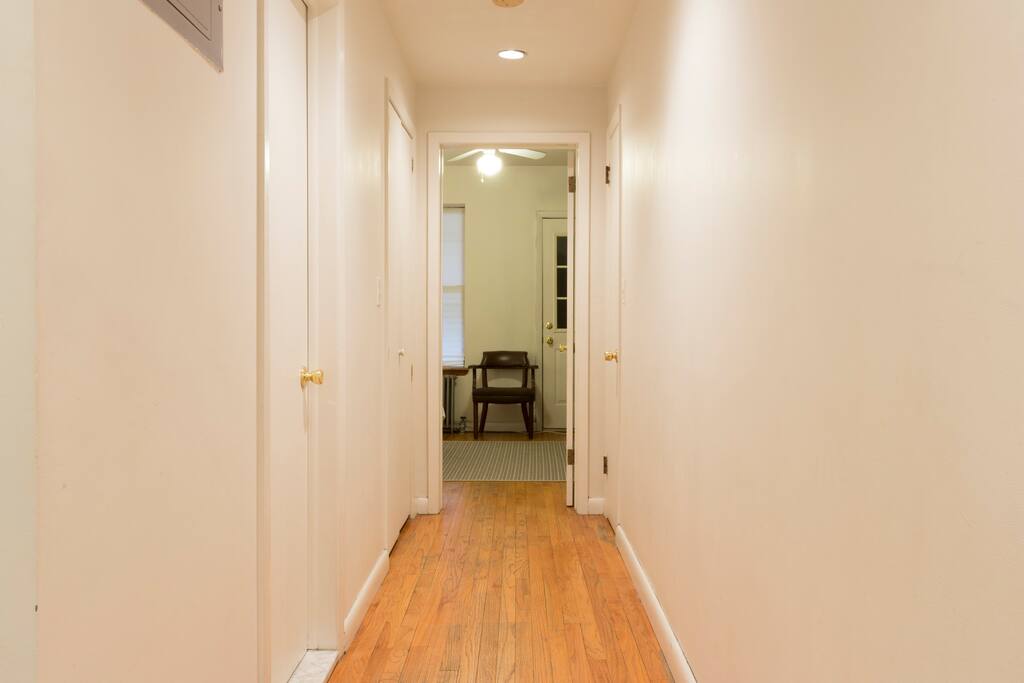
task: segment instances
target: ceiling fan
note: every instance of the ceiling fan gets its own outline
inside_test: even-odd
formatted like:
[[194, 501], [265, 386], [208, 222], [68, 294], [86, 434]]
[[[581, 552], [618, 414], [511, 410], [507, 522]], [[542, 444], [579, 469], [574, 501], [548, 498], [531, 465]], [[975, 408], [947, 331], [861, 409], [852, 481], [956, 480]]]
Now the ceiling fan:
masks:
[[493, 149], [477, 148], [458, 155], [447, 160], [449, 162], [455, 162], [479, 154], [476, 164], [478, 169], [482, 174], [490, 176], [494, 175], [500, 171], [503, 165], [502, 160], [497, 153], [537, 160], [544, 158], [547, 154], [536, 150], [516, 148], [505, 148]]

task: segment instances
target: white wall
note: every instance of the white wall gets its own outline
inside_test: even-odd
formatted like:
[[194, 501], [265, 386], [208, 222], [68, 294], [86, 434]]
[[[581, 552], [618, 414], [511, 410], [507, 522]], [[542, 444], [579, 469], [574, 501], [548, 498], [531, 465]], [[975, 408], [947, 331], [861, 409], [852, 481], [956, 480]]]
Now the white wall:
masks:
[[[465, 266], [464, 333], [467, 364], [478, 363], [485, 350], [526, 350], [533, 364], [541, 364], [540, 280], [539, 261], [538, 211], [565, 212], [568, 200], [566, 166], [525, 166], [506, 165], [500, 173], [483, 181], [475, 166], [450, 165], [445, 168], [443, 192], [445, 204], [464, 205], [465, 212], [464, 262]], [[489, 408], [488, 431], [525, 431], [519, 405], [494, 405]], [[472, 374], [457, 382], [455, 417], [466, 416], [468, 424], [472, 424]], [[497, 373], [491, 373], [492, 384], [517, 383], [522, 379], [515, 373], [505, 373], [501, 382]], [[542, 373], [537, 371], [538, 396], [542, 396]]]
[[37, 0], [36, 20], [38, 169], [39, 681], [255, 681], [256, 653], [256, 3], [225, 3], [223, 73], [219, 73], [141, 2]]
[[937, 2], [643, 0], [617, 69], [608, 105], [623, 105], [624, 178], [623, 457], [622, 521], [701, 682], [1018, 681], [1024, 677], [1024, 656], [1018, 642], [1024, 623], [1024, 393], [1024, 229], [1024, 128], [1024, 5], [1018, 2]]
[[0, 680], [33, 682], [35, 675], [36, 524], [35, 515], [36, 485], [35, 435], [35, 139], [33, 118], [35, 85], [33, 17], [33, 2], [14, 3], [0, 27], [0, 113], [0, 152], [4, 160], [0, 167], [0, 352], [0, 466], [0, 543], [4, 549], [0, 558]]
[[[604, 176], [606, 131], [609, 120], [606, 103], [606, 94], [603, 88], [457, 88], [431, 87], [420, 89], [417, 94], [417, 126], [422, 133], [418, 144], [419, 166], [424, 169], [426, 161], [426, 133], [431, 132], [589, 132], [591, 137], [591, 226], [604, 226]], [[601, 396], [601, 332], [603, 328], [601, 288], [591, 286], [591, 374], [590, 379], [591, 413], [589, 438], [592, 452], [590, 464], [590, 497], [603, 496], [603, 480], [599, 456], [604, 447], [601, 441], [601, 404], [592, 397]], [[590, 235], [592, 279], [601, 277], [603, 266], [603, 229], [593, 228]], [[415, 488], [417, 496], [427, 496], [426, 455], [417, 458]], [[426, 217], [426, 183], [420, 183], [419, 215]]]
[[[384, 279], [385, 211], [386, 78], [391, 82], [392, 94], [408, 117], [412, 115], [413, 87], [384, 13], [375, 0], [348, 0], [342, 3], [326, 2], [313, 11], [313, 39], [319, 56], [319, 103], [313, 109], [321, 147], [311, 153], [320, 157], [315, 183], [319, 183], [319, 195], [313, 218], [319, 236], [319, 312], [318, 365], [325, 370], [327, 381], [318, 389], [320, 424], [318, 449], [324, 470], [323, 505], [335, 507], [337, 528], [321, 527], [319, 539], [341, 538], [340, 547], [334, 546], [340, 568], [336, 619], [342, 624], [384, 549], [384, 481], [383, 362], [386, 344], [384, 309], [377, 304], [378, 279]], [[415, 442], [425, 444], [425, 414], [409, 430], [423, 434]], [[423, 340], [406, 345], [408, 349], [422, 348]], [[423, 359], [411, 358], [415, 368], [423, 368]], [[355, 635], [341, 633], [339, 646]], [[340, 166], [330, 153], [340, 151]], [[426, 391], [420, 382], [419, 396]], [[426, 310], [413, 312], [422, 317]]]

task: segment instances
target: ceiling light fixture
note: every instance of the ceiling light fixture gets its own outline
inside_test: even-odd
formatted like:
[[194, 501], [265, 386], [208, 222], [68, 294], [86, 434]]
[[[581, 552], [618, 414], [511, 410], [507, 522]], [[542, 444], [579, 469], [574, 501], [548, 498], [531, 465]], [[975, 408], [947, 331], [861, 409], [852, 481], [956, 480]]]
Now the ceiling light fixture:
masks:
[[518, 49], [507, 49], [499, 51], [498, 56], [503, 59], [508, 60], [523, 60], [527, 55], [525, 51]]
[[477, 158], [476, 166], [478, 170], [482, 175], [489, 176], [494, 176], [502, 170], [503, 164], [501, 158], [497, 156], [494, 150], [487, 150]]
[[522, 4], [524, 0], [493, 0], [493, 2], [496, 6], [506, 8], [516, 7]]

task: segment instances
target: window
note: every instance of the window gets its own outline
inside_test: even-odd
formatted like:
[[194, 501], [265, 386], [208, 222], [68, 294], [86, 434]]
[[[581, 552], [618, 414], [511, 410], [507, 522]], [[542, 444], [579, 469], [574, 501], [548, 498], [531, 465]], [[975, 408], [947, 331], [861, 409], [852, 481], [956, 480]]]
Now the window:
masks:
[[556, 236], [556, 328], [560, 330], [567, 329], [568, 311], [568, 277], [567, 236]]
[[442, 235], [442, 361], [445, 366], [465, 366], [464, 333], [464, 253], [465, 211], [464, 207], [445, 207], [443, 212]]

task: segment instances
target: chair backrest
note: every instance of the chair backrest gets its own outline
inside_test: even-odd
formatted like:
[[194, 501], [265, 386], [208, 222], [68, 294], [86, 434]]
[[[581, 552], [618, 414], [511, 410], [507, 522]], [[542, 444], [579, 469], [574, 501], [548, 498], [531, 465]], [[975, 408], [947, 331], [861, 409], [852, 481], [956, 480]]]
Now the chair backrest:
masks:
[[524, 351], [485, 351], [482, 355], [482, 359], [480, 365], [485, 368], [501, 369], [502, 368], [521, 368], [529, 366], [528, 353]]
[[[482, 369], [482, 387], [488, 387], [488, 369], [498, 370], [503, 369], [517, 369], [522, 368], [521, 386], [525, 388], [528, 384], [528, 370], [529, 364], [528, 353], [524, 351], [484, 351], [482, 357], [480, 365]], [[474, 373], [474, 387], [475, 385], [475, 371]]]

